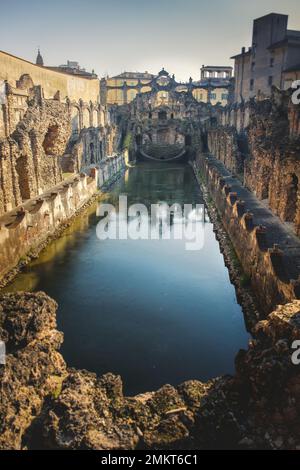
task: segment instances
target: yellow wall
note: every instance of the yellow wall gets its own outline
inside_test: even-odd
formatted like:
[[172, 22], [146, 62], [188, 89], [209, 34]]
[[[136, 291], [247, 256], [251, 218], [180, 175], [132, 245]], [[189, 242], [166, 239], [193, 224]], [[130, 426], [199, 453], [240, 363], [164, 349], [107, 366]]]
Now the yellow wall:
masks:
[[50, 70], [44, 67], [37, 66], [29, 62], [0, 51], [0, 80], [7, 80], [12, 86], [16, 87], [16, 82], [24, 74], [29, 74], [35, 85], [41, 85], [43, 89], [45, 98], [49, 99], [53, 98], [57, 91], [60, 90], [61, 100], [64, 101], [66, 97], [77, 102], [81, 99], [86, 102], [99, 102], [99, 79], [88, 79], [74, 76]]

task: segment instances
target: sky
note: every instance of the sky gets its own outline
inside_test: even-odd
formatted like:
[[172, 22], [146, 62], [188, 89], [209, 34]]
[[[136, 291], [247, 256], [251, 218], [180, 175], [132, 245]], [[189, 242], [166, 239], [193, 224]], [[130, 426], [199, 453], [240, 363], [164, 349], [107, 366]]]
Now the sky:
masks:
[[50, 66], [64, 64], [68, 59], [77, 61], [90, 72], [93, 68], [100, 77], [108, 75], [112, 76], [125, 71], [148, 71], [155, 74], [163, 67], [179, 81], [187, 81], [190, 76], [195, 80], [200, 79], [200, 69], [201, 65], [233, 65], [229, 57], [240, 51], [241, 47], [251, 45], [252, 20], [271, 12], [289, 14], [289, 29], [300, 29], [300, 0], [145, 0], [10, 0], [0, 0], [0, 49], [22, 58], [35, 62], [38, 45], [41, 50], [45, 64]]

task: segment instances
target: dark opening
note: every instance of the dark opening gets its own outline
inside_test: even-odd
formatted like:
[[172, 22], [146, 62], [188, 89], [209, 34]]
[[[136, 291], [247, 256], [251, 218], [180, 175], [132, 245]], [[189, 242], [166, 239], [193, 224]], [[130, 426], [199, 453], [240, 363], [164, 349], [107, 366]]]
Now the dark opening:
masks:
[[149, 119], [152, 119], [152, 114], [153, 113], [149, 112]]
[[136, 135], [136, 143], [139, 147], [142, 143], [142, 137], [139, 133], [139, 135]]
[[174, 115], [175, 114], [171, 113], [171, 119], [174, 119]]
[[186, 135], [185, 138], [185, 144], [186, 146], [190, 146], [192, 143], [192, 139], [190, 135]]
[[27, 160], [25, 156], [18, 158], [16, 161], [16, 169], [18, 174], [19, 180], [19, 184], [21, 196], [23, 201], [31, 198], [30, 191], [28, 175], [27, 166]]

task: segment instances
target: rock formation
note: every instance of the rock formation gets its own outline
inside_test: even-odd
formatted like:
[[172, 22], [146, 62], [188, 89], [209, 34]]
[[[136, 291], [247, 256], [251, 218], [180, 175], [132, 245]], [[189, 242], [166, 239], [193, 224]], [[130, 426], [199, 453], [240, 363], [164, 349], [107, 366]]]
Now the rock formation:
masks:
[[291, 358], [293, 341], [300, 338], [300, 301], [279, 307], [265, 320], [258, 323], [247, 351], [240, 351], [236, 359], [236, 375], [221, 377], [206, 383], [195, 380], [186, 382], [176, 387], [166, 385], [157, 391], [131, 397], [123, 396], [121, 377], [108, 373], [100, 377], [86, 371], [68, 369], [62, 356], [58, 351], [62, 341], [62, 334], [56, 330], [56, 303], [43, 293], [4, 294], [0, 298], [0, 338], [6, 342], [7, 350], [6, 366], [1, 366], [0, 449], [46, 448], [51, 449], [167, 449], [194, 448], [213, 449], [222, 448], [295, 449], [300, 448], [300, 379], [299, 366], [293, 365]]

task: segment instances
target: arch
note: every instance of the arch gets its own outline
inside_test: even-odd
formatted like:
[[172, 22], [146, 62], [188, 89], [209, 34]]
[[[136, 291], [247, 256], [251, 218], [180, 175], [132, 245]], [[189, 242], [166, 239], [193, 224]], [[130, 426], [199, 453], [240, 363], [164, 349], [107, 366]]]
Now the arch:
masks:
[[103, 108], [102, 109], [102, 105], [99, 109], [98, 114], [98, 127], [104, 127], [105, 123], [105, 112]]
[[33, 88], [34, 86], [33, 80], [29, 74], [24, 74], [20, 76], [20, 78], [16, 83], [16, 87], [23, 90], [28, 89], [26, 90]]
[[287, 200], [286, 221], [293, 222], [295, 221], [295, 218], [297, 209], [298, 195], [299, 181], [297, 176], [294, 172], [293, 174], [289, 175], [289, 183], [287, 187]]

